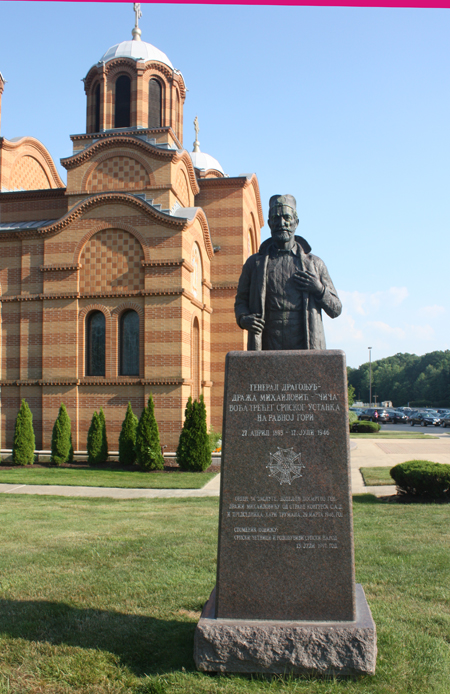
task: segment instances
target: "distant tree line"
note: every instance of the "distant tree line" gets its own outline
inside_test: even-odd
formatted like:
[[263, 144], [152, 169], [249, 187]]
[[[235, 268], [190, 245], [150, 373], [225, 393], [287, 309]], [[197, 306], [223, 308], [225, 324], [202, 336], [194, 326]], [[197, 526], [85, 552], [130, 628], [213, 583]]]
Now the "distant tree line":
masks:
[[[375, 394], [378, 403], [385, 400], [391, 400], [394, 406], [404, 406], [409, 402], [411, 406], [450, 407], [450, 350], [432, 352], [422, 356], [406, 353], [399, 353], [394, 356], [372, 362], [372, 402], [375, 402]], [[349, 386], [353, 386], [355, 393], [355, 400], [369, 402], [369, 362], [355, 368], [348, 367], [348, 380]]]

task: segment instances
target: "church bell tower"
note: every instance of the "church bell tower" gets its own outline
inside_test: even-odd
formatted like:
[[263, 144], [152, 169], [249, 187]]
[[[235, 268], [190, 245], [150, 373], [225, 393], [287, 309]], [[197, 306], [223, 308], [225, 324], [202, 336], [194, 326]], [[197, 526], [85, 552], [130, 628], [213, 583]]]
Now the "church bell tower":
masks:
[[97, 64], [90, 69], [84, 81], [87, 103], [86, 133], [99, 133], [116, 129], [126, 130], [171, 128], [181, 147], [183, 136], [183, 109], [186, 93], [186, 89], [183, 77], [180, 71], [175, 69], [167, 56], [155, 46], [141, 40], [141, 31], [137, 23], [141, 15], [140, 3], [134, 3], [135, 18], [135, 26], [132, 32], [132, 40], [122, 42], [109, 48]]

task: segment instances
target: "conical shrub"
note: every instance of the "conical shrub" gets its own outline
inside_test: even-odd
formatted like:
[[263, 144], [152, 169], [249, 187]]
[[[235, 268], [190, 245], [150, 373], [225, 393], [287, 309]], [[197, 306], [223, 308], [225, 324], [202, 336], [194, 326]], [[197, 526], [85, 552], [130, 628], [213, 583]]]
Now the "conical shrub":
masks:
[[182, 470], [191, 471], [203, 471], [209, 467], [211, 463], [211, 454], [209, 438], [207, 430], [207, 425], [206, 408], [204, 402], [203, 395], [200, 395], [200, 399], [193, 401], [189, 398], [185, 412], [185, 421], [180, 437], [179, 444], [177, 450], [177, 462]]
[[88, 433], [87, 441], [88, 461], [89, 465], [96, 465], [101, 464], [104, 460], [102, 456], [103, 438], [103, 426], [99, 414], [95, 411], [93, 415]]
[[71, 436], [71, 421], [67, 412], [65, 405], [61, 404], [58, 415], [53, 428], [51, 448], [51, 462], [56, 465], [62, 465], [62, 464], [70, 461], [73, 456], [73, 452]]
[[129, 466], [133, 465], [136, 460], [135, 444], [136, 442], [136, 434], [139, 420], [133, 412], [132, 410], [131, 403], [129, 402], [125, 418], [123, 422], [121, 432], [119, 436], [119, 462], [123, 465]]
[[185, 417], [183, 427], [180, 436], [178, 446], [176, 452], [176, 460], [181, 470], [185, 470], [186, 471], [190, 469], [190, 462], [191, 460], [190, 453], [192, 446], [191, 439], [192, 441], [192, 424], [193, 404], [191, 395], [188, 399], [185, 410]]
[[35, 438], [32, 420], [32, 414], [27, 402], [23, 399], [15, 422], [15, 426], [12, 451], [13, 463], [16, 465], [29, 465], [34, 463]]
[[106, 422], [104, 412], [101, 407], [99, 413], [99, 417], [102, 427], [102, 436], [101, 459], [101, 463], [107, 462], [109, 450], [108, 452], [108, 445], [106, 427]]
[[136, 462], [142, 469], [151, 470], [164, 469], [164, 459], [161, 450], [159, 432], [158, 427], [154, 413], [154, 406], [152, 394], [150, 394], [147, 405], [142, 412], [137, 428], [135, 449], [136, 455]]

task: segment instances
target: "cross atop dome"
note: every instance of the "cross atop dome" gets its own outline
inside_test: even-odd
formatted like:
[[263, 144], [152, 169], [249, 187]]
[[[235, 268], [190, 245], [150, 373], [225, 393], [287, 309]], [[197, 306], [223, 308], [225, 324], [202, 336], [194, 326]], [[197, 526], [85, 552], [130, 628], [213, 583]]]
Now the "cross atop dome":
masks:
[[141, 3], [133, 3], [133, 9], [135, 13], [135, 26], [132, 32], [133, 40], [141, 41], [141, 31], [138, 25], [139, 20], [142, 16]]

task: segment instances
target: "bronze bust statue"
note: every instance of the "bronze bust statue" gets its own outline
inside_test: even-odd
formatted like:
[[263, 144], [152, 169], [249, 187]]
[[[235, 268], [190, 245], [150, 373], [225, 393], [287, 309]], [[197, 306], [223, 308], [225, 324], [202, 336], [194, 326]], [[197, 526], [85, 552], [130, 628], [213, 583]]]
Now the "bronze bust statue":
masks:
[[332, 319], [340, 315], [342, 307], [324, 262], [319, 258], [311, 254], [311, 248], [307, 241], [295, 233], [298, 223], [295, 198], [291, 195], [275, 195], [270, 198], [268, 223], [271, 231], [271, 238], [262, 243], [258, 252], [248, 258], [242, 270], [235, 302], [235, 313], [238, 326], [248, 331], [248, 350], [286, 350], [317, 349], [322, 350], [326, 348], [322, 319], [322, 308]]

